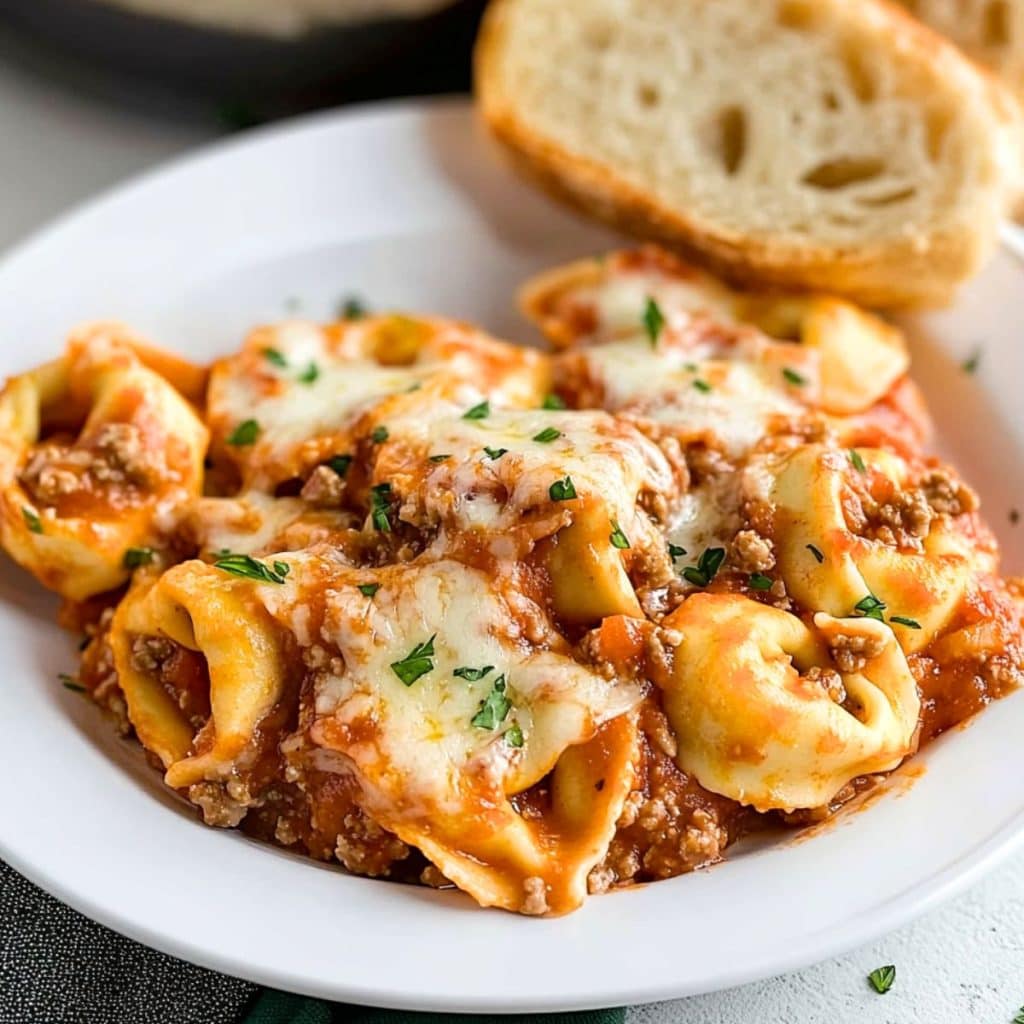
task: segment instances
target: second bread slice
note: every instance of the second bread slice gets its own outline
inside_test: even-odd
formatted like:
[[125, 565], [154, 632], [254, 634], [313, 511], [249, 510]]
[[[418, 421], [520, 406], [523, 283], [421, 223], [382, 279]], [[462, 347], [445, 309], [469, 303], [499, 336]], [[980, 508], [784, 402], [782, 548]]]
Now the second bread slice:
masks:
[[939, 37], [880, 0], [495, 0], [487, 14], [477, 50], [477, 92], [484, 118], [524, 166], [554, 191], [603, 219], [697, 255], [736, 281], [839, 292], [865, 304], [888, 306], [944, 302], [987, 256], [1021, 168], [1020, 113], [1012, 99]]

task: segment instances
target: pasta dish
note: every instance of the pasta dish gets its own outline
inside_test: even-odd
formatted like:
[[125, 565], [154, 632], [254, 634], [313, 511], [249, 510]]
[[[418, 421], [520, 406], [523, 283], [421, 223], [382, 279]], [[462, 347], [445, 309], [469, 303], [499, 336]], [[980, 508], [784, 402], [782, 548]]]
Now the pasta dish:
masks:
[[0, 397], [0, 540], [11, 557], [64, 599], [60, 623], [83, 639], [79, 668], [68, 677], [138, 741], [163, 780], [213, 826], [232, 827], [360, 875], [462, 889], [480, 904], [533, 915], [568, 913], [593, 893], [681, 874], [720, 860], [731, 842], [768, 825], [800, 826], [826, 819], [936, 737], [1021, 683], [1024, 590], [998, 574], [998, 549], [967, 483], [926, 451], [930, 427], [898, 329], [831, 297], [738, 292], [651, 246], [555, 269], [526, 284], [521, 307], [550, 341], [551, 353], [510, 344], [454, 319], [349, 311], [329, 325], [295, 319], [253, 330], [238, 353], [201, 368], [155, 347], [116, 322], [78, 328], [57, 360], [9, 380]]

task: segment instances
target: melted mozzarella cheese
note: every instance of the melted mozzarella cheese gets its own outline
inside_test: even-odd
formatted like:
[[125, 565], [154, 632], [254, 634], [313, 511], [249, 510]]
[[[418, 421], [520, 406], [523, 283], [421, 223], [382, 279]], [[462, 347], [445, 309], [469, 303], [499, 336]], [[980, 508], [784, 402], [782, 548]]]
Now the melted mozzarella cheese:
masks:
[[[551, 487], [568, 477], [577, 496], [598, 499], [608, 506], [610, 519], [617, 519], [626, 531], [639, 516], [636, 499], [643, 492], [673, 496], [675, 487], [672, 471], [660, 450], [633, 427], [600, 411], [492, 411], [485, 419], [473, 420], [448, 415], [434, 420], [424, 417], [393, 425], [391, 435], [402, 447], [412, 443], [426, 455], [449, 455], [448, 459], [429, 466], [420, 495], [409, 495], [429, 515], [463, 531], [476, 528], [498, 531], [521, 524], [525, 511], [559, 503], [552, 498]], [[388, 477], [386, 454], [375, 470], [378, 478]], [[546, 430], [558, 434], [551, 441], [537, 440]]]
[[670, 328], [686, 321], [693, 312], [707, 312], [726, 322], [734, 322], [734, 297], [727, 289], [700, 278], [691, 280], [669, 276], [655, 269], [640, 271], [612, 273], [599, 284], [580, 288], [574, 295], [576, 302], [594, 309], [597, 330], [587, 338], [588, 343], [601, 342], [634, 335], [642, 328], [644, 315], [649, 299], [657, 303]]
[[[783, 387], [770, 381], [761, 367], [746, 361], [707, 358], [708, 352], [701, 348], [694, 350], [651, 346], [644, 338], [598, 346], [583, 353], [587, 371], [603, 388], [607, 409], [632, 413], [654, 421], [681, 435], [684, 440], [704, 440], [733, 456], [742, 455], [770, 432], [772, 418], [806, 416], [806, 408], [788, 395]], [[783, 380], [777, 372], [770, 377]]]
[[[636, 687], [607, 681], [559, 650], [565, 644], [550, 632], [543, 647], [536, 646], [537, 632], [544, 629], [541, 611], [524, 597], [499, 591], [483, 574], [455, 562], [443, 561], [420, 567], [335, 574], [325, 592], [326, 609], [320, 639], [341, 657], [318, 673], [315, 689], [315, 741], [347, 756], [370, 804], [388, 821], [480, 813], [481, 806], [528, 787], [548, 773], [567, 747], [587, 740], [600, 724], [634, 707], [642, 696]], [[320, 587], [316, 559], [288, 555], [292, 569], [284, 586], [262, 589], [269, 610], [297, 634], [296, 616], [306, 603], [301, 595], [309, 584]], [[424, 658], [424, 673], [407, 685], [393, 667], [427, 643], [434, 652]], [[502, 677], [509, 706], [503, 715], [501, 701], [492, 723], [473, 722]], [[371, 601], [358, 590], [358, 584], [370, 580], [381, 584]], [[488, 668], [482, 679], [459, 678], [455, 670]], [[528, 640], [524, 622], [532, 625]]]

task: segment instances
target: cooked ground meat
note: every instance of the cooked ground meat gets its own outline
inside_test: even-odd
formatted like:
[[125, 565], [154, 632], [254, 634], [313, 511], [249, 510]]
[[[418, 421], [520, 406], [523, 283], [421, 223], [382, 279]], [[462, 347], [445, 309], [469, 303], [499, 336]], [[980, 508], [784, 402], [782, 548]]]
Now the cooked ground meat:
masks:
[[861, 671], [866, 665], [868, 661], [878, 656], [884, 648], [884, 640], [878, 636], [852, 635], [839, 633], [833, 639], [831, 645], [832, 655], [841, 673], [852, 673]]
[[174, 645], [168, 640], [162, 637], [137, 635], [133, 638], [131, 646], [131, 660], [133, 668], [144, 673], [156, 673], [166, 660], [170, 658], [174, 651]]
[[395, 836], [382, 828], [357, 808], [346, 815], [343, 822], [344, 830], [336, 837], [335, 856], [350, 871], [356, 874], [372, 877], [382, 877], [390, 874], [393, 862], [403, 860], [409, 856], [411, 848]]
[[229, 828], [238, 826], [248, 811], [248, 807], [229, 796], [224, 786], [211, 782], [203, 782], [192, 785], [188, 790], [188, 799], [201, 809], [205, 823], [212, 826]]
[[533, 876], [524, 880], [523, 887], [525, 896], [521, 911], [524, 915], [540, 916], [548, 912], [549, 908], [547, 897], [547, 885], [540, 876]]
[[814, 666], [806, 673], [805, 678], [819, 685], [834, 703], [842, 705], [847, 697], [846, 689], [838, 672], [833, 669]]
[[337, 508], [341, 505], [345, 487], [345, 482], [339, 475], [327, 466], [321, 465], [313, 471], [302, 488], [300, 496], [304, 500], [319, 508]]
[[98, 481], [127, 480], [136, 484], [145, 484], [157, 476], [162, 468], [163, 459], [160, 452], [145, 444], [138, 427], [131, 423], [104, 423], [97, 432], [93, 444], [98, 455], [90, 463], [89, 470]]
[[750, 573], [770, 571], [775, 565], [775, 558], [771, 541], [752, 529], [743, 529], [738, 532], [733, 540], [730, 560], [733, 566], [744, 572]]
[[976, 493], [964, 483], [953, 476], [948, 470], [935, 469], [928, 472], [920, 482], [920, 487], [929, 505], [937, 514], [956, 516], [976, 511], [980, 504]]

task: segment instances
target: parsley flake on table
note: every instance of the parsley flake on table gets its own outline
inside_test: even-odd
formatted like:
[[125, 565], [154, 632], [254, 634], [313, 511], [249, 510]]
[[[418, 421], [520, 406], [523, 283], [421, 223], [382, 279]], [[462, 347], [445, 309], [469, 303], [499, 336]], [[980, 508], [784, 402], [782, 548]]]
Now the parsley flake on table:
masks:
[[271, 567], [247, 554], [222, 553], [214, 563], [214, 567], [229, 574], [266, 583], [283, 584], [290, 570], [290, 566], [286, 563], [281, 561], [274, 561]]
[[725, 558], [726, 553], [724, 548], [716, 547], [706, 549], [700, 556], [696, 565], [686, 567], [683, 572], [683, 577], [695, 586], [707, 587], [717, 574]]
[[665, 318], [659, 305], [653, 297], [647, 296], [642, 319], [646, 334], [652, 346], [656, 346], [665, 323]]
[[885, 965], [870, 972], [866, 978], [877, 994], [885, 994], [891, 989], [895, 979], [896, 969], [894, 965]]
[[570, 476], [567, 475], [564, 479], [556, 481], [549, 486], [549, 497], [554, 501], [563, 501], [575, 499], [577, 494], [574, 484]]
[[406, 657], [390, 665], [391, 668], [406, 687], [410, 687], [419, 679], [433, 670], [434, 666], [433, 659], [435, 655], [433, 644], [437, 634], [433, 634], [428, 640], [416, 645]]
[[502, 673], [494, 682], [492, 690], [484, 700], [480, 702], [480, 709], [472, 719], [471, 724], [476, 727], [493, 731], [504, 721], [512, 707], [511, 702], [506, 695], [506, 684], [505, 677]]
[[260, 433], [260, 424], [254, 419], [247, 419], [238, 424], [226, 439], [226, 443], [233, 446], [248, 446], [254, 444]]

